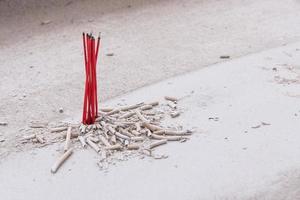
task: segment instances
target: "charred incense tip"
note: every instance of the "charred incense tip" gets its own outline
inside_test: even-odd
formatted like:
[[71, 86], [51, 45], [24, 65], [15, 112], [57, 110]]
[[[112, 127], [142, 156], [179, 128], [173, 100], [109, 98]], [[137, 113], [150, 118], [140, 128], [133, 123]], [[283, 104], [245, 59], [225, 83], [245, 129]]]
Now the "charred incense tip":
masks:
[[151, 149], [155, 148], [156, 147], [160, 146], [167, 143], [167, 140], [165, 139], [161, 139], [163, 140], [160, 140], [156, 142], [151, 143], [149, 147]]
[[167, 100], [168, 100], [176, 103], [179, 99], [175, 97], [170, 96], [166, 96], [164, 97], [166, 101]]
[[99, 32], [98, 35], [98, 39], [102, 38], [101, 37], [101, 32]]
[[128, 150], [137, 150], [141, 147], [137, 144], [129, 144], [127, 147]]
[[65, 143], [64, 150], [65, 151], [67, 151], [68, 150], [70, 145], [71, 135], [72, 128], [70, 125], [67, 130]]
[[56, 173], [59, 168], [73, 152], [73, 149], [71, 148], [63, 154], [54, 164], [51, 169], [52, 174], [53, 173]]

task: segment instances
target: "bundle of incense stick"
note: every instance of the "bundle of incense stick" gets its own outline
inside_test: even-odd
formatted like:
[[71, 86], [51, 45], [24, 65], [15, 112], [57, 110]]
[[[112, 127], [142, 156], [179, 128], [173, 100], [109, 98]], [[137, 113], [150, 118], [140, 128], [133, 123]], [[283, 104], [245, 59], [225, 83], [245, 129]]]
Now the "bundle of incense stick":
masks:
[[85, 67], [86, 75], [84, 100], [83, 109], [82, 123], [85, 124], [93, 124], [95, 121], [96, 117], [98, 117], [98, 110], [97, 89], [96, 66], [97, 62], [98, 52], [100, 44], [100, 33], [97, 40], [97, 44], [96, 44], [94, 36], [91, 34], [87, 34], [83, 33], [83, 45], [84, 49]]

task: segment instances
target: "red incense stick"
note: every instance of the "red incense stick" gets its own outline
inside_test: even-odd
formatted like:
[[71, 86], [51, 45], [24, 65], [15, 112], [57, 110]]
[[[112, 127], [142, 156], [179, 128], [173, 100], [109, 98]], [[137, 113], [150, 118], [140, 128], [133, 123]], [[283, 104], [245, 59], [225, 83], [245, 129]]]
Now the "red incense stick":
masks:
[[[96, 55], [96, 61], [95, 61], [97, 64], [98, 55], [100, 44], [100, 34], [101, 34], [100, 32], [98, 37], [97, 44], [96, 53], [95, 57]], [[97, 93], [97, 82], [96, 80], [95, 86], [96, 100], [96, 117], [98, 117], [98, 100], [97, 96], [98, 98]], [[95, 66], [95, 74], [97, 74], [97, 70]]]
[[[86, 96], [87, 90], [87, 82], [86, 80], [85, 87], [85, 92], [84, 99], [83, 108], [83, 112], [82, 121], [83, 123], [86, 122], [86, 114], [87, 98], [87, 94]], [[87, 59], [86, 44], [86, 36], [84, 32], [83, 34], [83, 39], [84, 53], [85, 65], [86, 79], [87, 81]]]

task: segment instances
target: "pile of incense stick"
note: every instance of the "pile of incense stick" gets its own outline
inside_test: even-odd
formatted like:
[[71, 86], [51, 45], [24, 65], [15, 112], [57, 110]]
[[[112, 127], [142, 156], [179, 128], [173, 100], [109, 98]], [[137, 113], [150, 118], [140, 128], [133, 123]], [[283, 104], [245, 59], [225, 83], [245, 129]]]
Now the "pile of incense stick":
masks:
[[83, 148], [92, 148], [99, 156], [98, 166], [102, 169], [107, 169], [108, 165], [120, 161], [116, 156], [142, 156], [140, 157], [149, 156], [159, 160], [168, 157], [164, 155], [161, 156], [152, 151], [158, 147], [174, 141], [183, 142], [187, 140], [192, 133], [191, 129], [185, 129], [179, 124], [171, 124], [171, 119], [179, 117], [181, 112], [178, 106], [178, 99], [173, 97], [165, 97], [166, 102], [160, 103], [157, 101], [145, 103], [143, 102], [131, 105], [113, 108], [100, 108], [99, 111], [100, 116], [96, 118], [94, 124], [87, 125], [83, 124], [51, 124], [39, 122], [30, 123], [31, 131], [21, 137], [20, 145], [31, 144], [35, 147], [41, 147], [55, 143], [62, 143], [63, 147], [61, 156], [54, 164], [51, 170], [54, 174], [66, 159], [71, 155], [74, 149]]
[[100, 33], [97, 40], [97, 44], [96, 44], [94, 36], [91, 34], [87, 34], [83, 33], [83, 41], [84, 53], [85, 69], [86, 73], [85, 90], [83, 108], [82, 123], [85, 124], [93, 124], [95, 121], [96, 117], [98, 117], [98, 109], [97, 88], [97, 81], [96, 72], [97, 74], [96, 68], [99, 48], [100, 46]]

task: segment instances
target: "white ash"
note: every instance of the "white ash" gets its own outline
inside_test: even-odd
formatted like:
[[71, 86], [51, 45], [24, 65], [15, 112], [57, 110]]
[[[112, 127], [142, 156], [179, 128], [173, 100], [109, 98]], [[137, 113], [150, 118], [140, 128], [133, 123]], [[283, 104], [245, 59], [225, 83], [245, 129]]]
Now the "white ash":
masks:
[[72, 132], [69, 145], [64, 149], [65, 151], [69, 148], [79, 149], [94, 148], [93, 153], [98, 154], [99, 158], [98, 166], [102, 169], [107, 169], [109, 165], [113, 164], [118, 161], [122, 161], [127, 160], [132, 157], [137, 156], [142, 159], [147, 156], [157, 159], [166, 159], [168, 155], [157, 155], [152, 152], [156, 149], [172, 141], [183, 142], [188, 140], [191, 134], [191, 130], [184, 130], [181, 126], [168, 124], [163, 120], [166, 118], [171, 119], [171, 114], [178, 111], [177, 101], [175, 106], [170, 106], [170, 100], [166, 100], [165, 104], [149, 103], [140, 103], [128, 106], [123, 105], [118, 108], [112, 108], [108, 109], [102, 108], [99, 109], [100, 117], [97, 118], [95, 123], [91, 125], [75, 124], [61, 123], [56, 125], [53, 123], [41, 123], [35, 122], [30, 124], [24, 135], [18, 137], [18, 143], [17, 145], [20, 149], [25, 146], [30, 146], [34, 148], [39, 148], [56, 143], [65, 143], [66, 138], [66, 134], [68, 127], [72, 127]]

